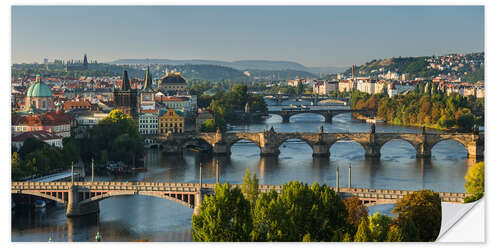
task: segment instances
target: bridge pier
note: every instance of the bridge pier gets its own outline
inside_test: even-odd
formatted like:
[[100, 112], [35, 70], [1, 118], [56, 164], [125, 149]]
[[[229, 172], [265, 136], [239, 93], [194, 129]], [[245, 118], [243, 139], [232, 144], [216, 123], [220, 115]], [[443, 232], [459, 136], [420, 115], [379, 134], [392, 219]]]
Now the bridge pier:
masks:
[[283, 115], [281, 116], [282, 118], [282, 123], [289, 123], [290, 121], [290, 116], [288, 115]]
[[163, 143], [163, 148], [162, 153], [169, 155], [182, 155], [183, 151], [182, 145], [183, 144], [174, 142], [170, 143], [170, 142], [168, 143]]
[[416, 146], [416, 157], [419, 158], [431, 158], [431, 147], [428, 146], [427, 143], [421, 143]]
[[198, 215], [200, 214], [200, 210], [202, 202], [202, 193], [200, 188], [197, 193], [194, 196], [194, 208], [193, 215]]
[[468, 144], [466, 148], [467, 148], [468, 156], [469, 158], [482, 159], [484, 156], [484, 144], [479, 142], [480, 141], [475, 141], [469, 144]]
[[76, 186], [72, 185], [68, 193], [68, 202], [67, 206], [66, 215], [68, 217], [73, 217], [85, 215], [90, 214], [99, 213], [99, 205], [97, 201], [91, 201], [82, 203], [80, 200], [79, 190], [78, 186]]
[[332, 121], [333, 115], [331, 114], [326, 114], [328, 115], [324, 115], [325, 119], [325, 123], [332, 123]]
[[370, 158], [380, 158], [380, 146], [373, 144], [371, 145], [365, 146], [365, 157]]
[[230, 146], [224, 143], [217, 143], [213, 145], [212, 146], [213, 150], [213, 154], [216, 156], [228, 156], [231, 154], [230, 147]]
[[330, 157], [329, 145], [323, 144], [314, 144], [312, 148], [313, 148], [313, 157]]
[[273, 145], [265, 145], [261, 147], [260, 146], [261, 151], [260, 155], [264, 157], [266, 157], [279, 156], [280, 152], [279, 147], [277, 147]]

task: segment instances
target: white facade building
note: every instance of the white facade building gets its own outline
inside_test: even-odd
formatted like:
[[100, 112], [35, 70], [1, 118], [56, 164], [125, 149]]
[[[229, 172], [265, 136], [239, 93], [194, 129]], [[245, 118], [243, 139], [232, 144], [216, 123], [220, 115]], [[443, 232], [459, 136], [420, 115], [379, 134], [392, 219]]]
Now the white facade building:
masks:
[[139, 114], [139, 119], [138, 117], [139, 125], [139, 131], [141, 135], [147, 135], [158, 134], [158, 111], [156, 110], [147, 110], [147, 112], [145, 111]]

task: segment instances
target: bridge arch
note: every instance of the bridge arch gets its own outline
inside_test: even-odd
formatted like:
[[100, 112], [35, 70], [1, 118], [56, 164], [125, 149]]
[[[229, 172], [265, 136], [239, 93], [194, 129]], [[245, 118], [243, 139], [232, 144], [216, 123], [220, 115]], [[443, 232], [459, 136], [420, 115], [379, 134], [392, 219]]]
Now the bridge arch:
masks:
[[120, 196], [135, 196], [133, 195], [147, 196], [159, 198], [175, 202], [190, 208], [194, 208], [195, 200], [195, 194], [193, 193], [182, 194], [161, 192], [151, 191], [140, 191], [136, 193], [115, 192], [109, 191], [111, 192], [103, 192], [102, 194], [80, 201], [81, 206], [87, 203], [96, 202], [113, 197]]
[[304, 138], [299, 135], [295, 135], [297, 136], [289, 136], [280, 140], [278, 143], [278, 147], [281, 153], [282, 149], [286, 150], [286, 146], [285, 143], [288, 142], [292, 142], [297, 141], [302, 144], [303, 143], [308, 145], [312, 153], [314, 149], [313, 146], [313, 142], [310, 141]]
[[463, 154], [465, 157], [463, 158], [467, 158], [468, 152], [467, 145], [460, 141], [455, 139], [449, 138], [448, 139], [444, 139], [436, 141], [434, 144], [430, 145], [431, 149], [432, 155], [440, 155], [440, 153], [446, 153], [446, 151], [450, 151], [450, 147], [446, 147], [444, 150], [440, 147], [445, 143], [450, 143], [455, 144], [453, 147], [453, 154], [458, 156]]
[[241, 137], [239, 137], [233, 140], [228, 143], [228, 149], [231, 153], [234, 145], [238, 143], [250, 144], [251, 146], [252, 144], [254, 145], [259, 149], [259, 153], [263, 151], [262, 150], [261, 146], [260, 146], [258, 141], [256, 141], [253, 139]]
[[316, 111], [312, 110], [314, 111], [306, 111], [293, 113], [288, 116], [288, 119], [290, 119], [295, 116], [298, 115], [309, 114], [313, 114], [318, 115], [324, 118], [324, 122], [329, 122], [328, 119], [328, 117], [322, 112]]
[[60, 193], [62, 197], [60, 198], [57, 197], [57, 194], [54, 196], [47, 193], [52, 193], [54, 192], [46, 192], [30, 191], [26, 191], [24, 190], [17, 193], [12, 193], [12, 195], [25, 195], [34, 196], [47, 199], [52, 200], [58, 203], [65, 204], [67, 204], [67, 200], [66, 200], [64, 200], [66, 194], [66, 199], [67, 199], [67, 193], [61, 192], [55, 192], [55, 193]]
[[389, 147], [393, 148], [397, 148], [398, 152], [396, 153], [401, 154], [407, 154], [411, 157], [416, 155], [418, 151], [418, 145], [414, 142], [405, 138], [401, 137], [397, 137], [395, 138], [391, 138], [385, 141], [381, 144], [379, 149], [381, 157], [383, 155], [389, 155], [383, 151], [386, 151]]
[[[341, 152], [345, 146], [345, 143], [353, 144], [354, 146], [354, 150], [362, 152], [361, 153], [360, 157], [364, 157], [364, 156], [367, 151], [365, 144], [353, 138], [347, 137], [341, 137], [329, 145], [329, 150], [330, 154], [334, 157], [338, 155], [337, 152]], [[352, 148], [352, 144], [347, 147]]]

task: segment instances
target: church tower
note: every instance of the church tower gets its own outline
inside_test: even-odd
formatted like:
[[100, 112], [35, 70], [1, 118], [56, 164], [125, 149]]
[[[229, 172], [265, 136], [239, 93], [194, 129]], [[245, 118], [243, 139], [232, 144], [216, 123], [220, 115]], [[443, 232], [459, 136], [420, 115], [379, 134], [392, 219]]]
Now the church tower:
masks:
[[140, 93], [140, 108], [143, 109], [155, 109], [154, 91], [152, 87], [152, 76], [150, 72], [149, 65], [145, 74], [143, 88]]
[[83, 66], [84, 70], [88, 70], [88, 63], [87, 56], [88, 55], [84, 54]]
[[113, 97], [115, 108], [119, 110], [128, 115], [132, 116], [133, 118], [137, 118], [137, 90], [131, 88], [128, 76], [128, 72], [125, 70], [123, 74], [122, 81], [120, 89], [115, 89], [113, 93]]

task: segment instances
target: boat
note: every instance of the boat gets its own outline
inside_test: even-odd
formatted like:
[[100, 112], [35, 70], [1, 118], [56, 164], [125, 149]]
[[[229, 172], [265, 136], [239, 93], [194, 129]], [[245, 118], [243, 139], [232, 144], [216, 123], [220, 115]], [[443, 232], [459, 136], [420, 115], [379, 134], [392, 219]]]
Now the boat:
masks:
[[45, 208], [46, 206], [46, 205], [45, 201], [41, 200], [36, 200], [34, 203], [35, 208]]

